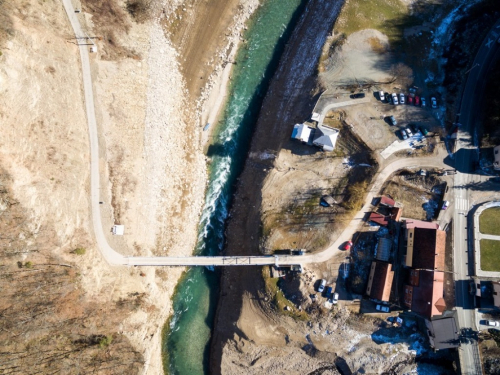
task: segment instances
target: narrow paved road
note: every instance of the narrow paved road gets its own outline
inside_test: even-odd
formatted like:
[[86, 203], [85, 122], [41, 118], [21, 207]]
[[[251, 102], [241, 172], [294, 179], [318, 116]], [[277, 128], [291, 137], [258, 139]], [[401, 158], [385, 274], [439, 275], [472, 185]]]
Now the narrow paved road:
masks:
[[[82, 72], [84, 87], [84, 93], [90, 142], [91, 156], [91, 205], [92, 223], [97, 245], [103, 256], [109, 264], [116, 265], [151, 266], [226, 266], [249, 265], [288, 265], [324, 262], [340, 252], [339, 248], [343, 242], [351, 239], [362, 223], [365, 213], [372, 210], [372, 200], [378, 193], [384, 182], [391, 174], [402, 168], [415, 167], [446, 167], [443, 163], [437, 161], [440, 157], [414, 158], [408, 158], [394, 161], [377, 174], [364, 206], [356, 215], [336, 241], [329, 247], [320, 253], [301, 256], [246, 256], [226, 257], [222, 256], [210, 257], [197, 256], [183, 257], [127, 257], [114, 250], [108, 243], [104, 234], [101, 218], [99, 200], [99, 159], [97, 126], [96, 124], [88, 45], [79, 45], [82, 65]], [[75, 13], [71, 0], [62, 0], [77, 39], [85, 36], [78, 19], [78, 13]], [[357, 105], [363, 101], [357, 101]]]
[[482, 374], [482, 369], [476, 337], [475, 309], [474, 298], [469, 292], [469, 283], [474, 273], [474, 251], [472, 229], [468, 232], [467, 227], [473, 227], [472, 218], [467, 217], [470, 207], [470, 192], [468, 188], [472, 182], [480, 182], [480, 175], [474, 173], [475, 169], [474, 163], [477, 159], [477, 132], [475, 121], [480, 99], [483, 93], [489, 67], [498, 48], [497, 40], [500, 32], [500, 22], [497, 22], [485, 39], [476, 56], [468, 75], [461, 102], [459, 121], [462, 125], [459, 129], [454, 156], [456, 173], [454, 183], [455, 208], [453, 217], [454, 227], [454, 270], [456, 305], [459, 323], [464, 337], [460, 351], [461, 374]]

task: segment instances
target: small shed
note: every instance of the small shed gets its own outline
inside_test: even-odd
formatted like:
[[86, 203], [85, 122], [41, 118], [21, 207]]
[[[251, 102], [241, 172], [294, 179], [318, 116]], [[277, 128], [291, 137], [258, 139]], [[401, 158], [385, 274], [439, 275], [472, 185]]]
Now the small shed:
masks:
[[325, 207], [329, 207], [335, 204], [337, 204], [336, 200], [331, 196], [329, 195], [325, 195], [321, 197], [320, 204]]
[[388, 217], [378, 213], [374, 212], [371, 212], [368, 220], [376, 224], [384, 226], [387, 226], [389, 222]]
[[392, 239], [388, 238], [382, 237], [378, 240], [377, 248], [376, 259], [382, 261], [388, 262], [391, 254], [392, 244]]
[[94, 45], [90, 47], [90, 52], [92, 53], [96, 53], [97, 51], [97, 46]]
[[112, 229], [112, 234], [115, 235], [123, 235], [124, 233], [124, 225], [114, 225]]

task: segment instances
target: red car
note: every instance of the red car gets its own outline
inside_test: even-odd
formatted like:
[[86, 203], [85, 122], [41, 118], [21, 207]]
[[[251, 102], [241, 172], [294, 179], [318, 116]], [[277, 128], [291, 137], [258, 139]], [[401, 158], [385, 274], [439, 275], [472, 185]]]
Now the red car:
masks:
[[353, 244], [352, 241], [348, 241], [344, 244], [343, 249], [344, 250], [350, 250]]
[[412, 105], [413, 103], [413, 98], [410, 96], [408, 96], [408, 100], [406, 101], [408, 101], [408, 105]]
[[420, 100], [419, 96], [415, 96], [415, 106], [421, 105], [420, 104]]

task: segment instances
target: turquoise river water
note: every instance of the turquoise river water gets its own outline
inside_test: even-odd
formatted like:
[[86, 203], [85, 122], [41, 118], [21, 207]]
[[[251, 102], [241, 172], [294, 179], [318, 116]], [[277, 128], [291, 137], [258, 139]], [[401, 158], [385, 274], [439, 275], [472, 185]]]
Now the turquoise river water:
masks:
[[[207, 152], [212, 161], [209, 170], [209, 184], [207, 189], [204, 208], [201, 216], [195, 255], [217, 255], [222, 251], [224, 244], [224, 225], [227, 217], [235, 180], [240, 172], [248, 150], [251, 136], [268, 83], [274, 72], [285, 44], [304, 6], [304, 0], [265, 0], [250, 21], [244, 37], [246, 41], [239, 49], [234, 67], [228, 98], [222, 118], [217, 126], [212, 143]], [[219, 273], [203, 267], [189, 268], [177, 286], [173, 299], [174, 314], [164, 327], [163, 342], [163, 352], [165, 372], [171, 374], [190, 375], [207, 374], [211, 333], [219, 290]]]

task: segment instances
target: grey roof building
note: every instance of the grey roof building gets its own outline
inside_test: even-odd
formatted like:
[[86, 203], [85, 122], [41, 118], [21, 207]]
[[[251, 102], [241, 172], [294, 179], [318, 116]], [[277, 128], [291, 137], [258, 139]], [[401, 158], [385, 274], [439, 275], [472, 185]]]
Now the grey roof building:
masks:
[[313, 144], [321, 148], [325, 151], [334, 151], [336, 143], [339, 132], [339, 130], [334, 128], [329, 127], [324, 125], [319, 125], [314, 135]]

